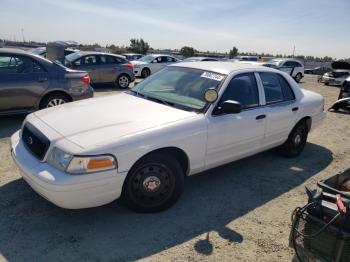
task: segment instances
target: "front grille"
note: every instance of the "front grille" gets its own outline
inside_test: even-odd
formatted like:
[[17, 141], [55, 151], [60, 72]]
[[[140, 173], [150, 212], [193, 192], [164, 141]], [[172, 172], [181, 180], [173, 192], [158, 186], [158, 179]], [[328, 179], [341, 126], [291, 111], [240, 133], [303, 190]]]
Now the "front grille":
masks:
[[22, 132], [22, 140], [27, 149], [37, 158], [41, 161], [43, 159], [50, 145], [50, 141], [41, 133], [33, 127], [29, 126], [27, 124], [23, 127]]

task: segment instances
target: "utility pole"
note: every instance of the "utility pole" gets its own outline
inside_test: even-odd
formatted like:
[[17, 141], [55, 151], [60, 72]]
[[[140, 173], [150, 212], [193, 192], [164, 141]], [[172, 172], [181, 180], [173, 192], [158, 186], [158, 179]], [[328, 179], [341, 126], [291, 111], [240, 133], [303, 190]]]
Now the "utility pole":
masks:
[[24, 29], [22, 27], [21, 29], [22, 35], [23, 43], [25, 43], [24, 33]]
[[295, 49], [295, 44], [293, 47], [293, 52], [292, 56], [294, 59]]

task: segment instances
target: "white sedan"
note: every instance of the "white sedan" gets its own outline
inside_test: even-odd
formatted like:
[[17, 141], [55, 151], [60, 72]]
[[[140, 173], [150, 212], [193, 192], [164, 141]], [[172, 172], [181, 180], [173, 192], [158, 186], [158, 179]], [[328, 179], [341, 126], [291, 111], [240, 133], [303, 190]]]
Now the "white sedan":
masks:
[[151, 55], [147, 55], [137, 60], [130, 62], [133, 64], [135, 77], [136, 76], [137, 76], [145, 78], [154, 73], [162, 69], [166, 66], [175, 63], [179, 61], [178, 59], [172, 56], [159, 54], [153, 54]]
[[323, 97], [317, 93], [300, 89], [296, 82], [286, 73], [266, 67], [238, 63], [216, 62], [186, 62], [170, 66], [144, 80], [131, 90], [117, 95], [102, 97], [71, 103], [33, 113], [27, 116], [21, 129], [11, 136], [12, 156], [22, 172], [22, 176], [34, 190], [51, 202], [61, 207], [72, 209], [93, 207], [108, 203], [122, 196], [127, 206], [138, 212], [153, 212], [163, 210], [174, 204], [184, 189], [184, 177], [279, 146], [281, 151], [287, 157], [296, 157], [302, 152], [309, 132], [321, 123], [325, 116]]

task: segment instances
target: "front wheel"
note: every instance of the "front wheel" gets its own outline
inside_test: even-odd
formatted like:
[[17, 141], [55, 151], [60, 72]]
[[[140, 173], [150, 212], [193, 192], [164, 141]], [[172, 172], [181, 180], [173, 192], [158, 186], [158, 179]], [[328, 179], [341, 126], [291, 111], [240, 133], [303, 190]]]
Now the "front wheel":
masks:
[[281, 146], [281, 150], [283, 154], [284, 155], [291, 158], [300, 155], [304, 148], [306, 144], [308, 133], [308, 128], [305, 121], [301, 121], [295, 126], [289, 135], [287, 141]]
[[142, 68], [141, 74], [142, 78], [147, 78], [151, 73], [149, 69], [148, 68], [144, 68], [143, 70]]
[[138, 161], [130, 171], [124, 183], [123, 190], [123, 198], [126, 205], [131, 209], [137, 212], [144, 212], [146, 213], [162, 211], [168, 208], [174, 204], [182, 193], [184, 185], [184, 175], [181, 167], [178, 161], [174, 158], [168, 155], [158, 154], [152, 154]]

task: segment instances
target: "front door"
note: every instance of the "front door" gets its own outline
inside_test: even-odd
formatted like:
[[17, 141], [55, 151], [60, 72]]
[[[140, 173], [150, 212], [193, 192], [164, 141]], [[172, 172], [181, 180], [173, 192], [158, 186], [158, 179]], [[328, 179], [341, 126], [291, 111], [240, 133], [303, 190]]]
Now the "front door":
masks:
[[219, 101], [217, 105], [220, 106], [221, 103], [228, 100], [232, 100], [240, 102], [244, 109], [239, 113], [235, 114], [217, 115], [212, 114], [208, 116], [208, 135], [206, 161], [206, 167], [211, 168], [258, 152], [261, 148], [261, 144], [264, 137], [265, 125], [266, 117], [265, 112], [265, 108], [260, 106], [261, 102], [257, 82], [254, 73], [245, 73], [236, 76], [231, 80]]

